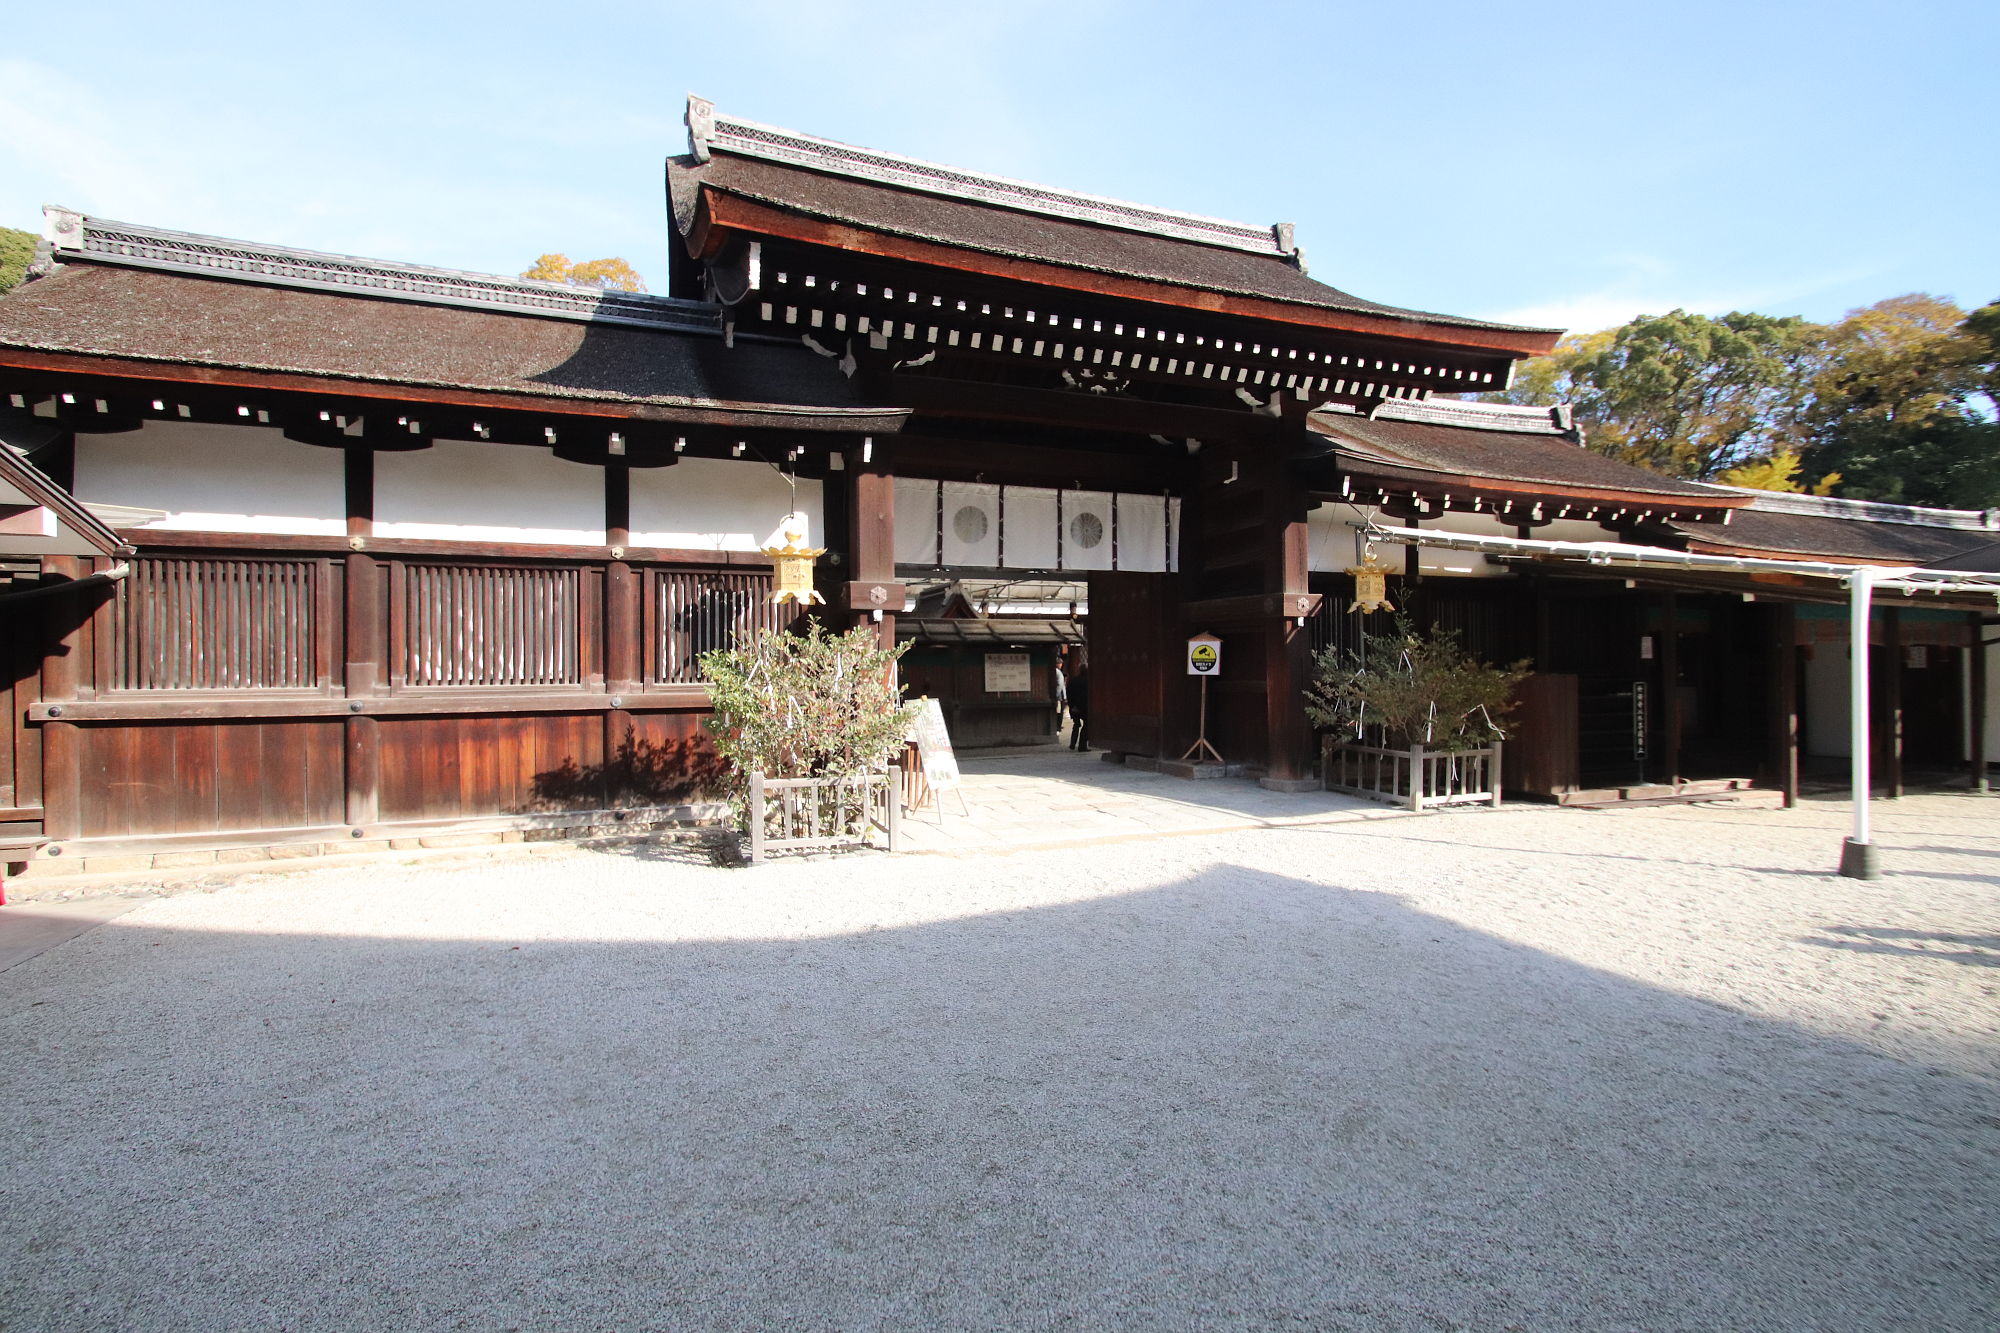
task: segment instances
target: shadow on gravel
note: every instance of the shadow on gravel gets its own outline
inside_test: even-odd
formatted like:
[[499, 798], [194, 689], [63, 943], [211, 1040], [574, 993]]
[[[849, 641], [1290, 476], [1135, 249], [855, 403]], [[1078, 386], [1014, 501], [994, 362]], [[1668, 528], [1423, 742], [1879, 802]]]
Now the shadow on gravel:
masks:
[[[1595, 971], [1410, 910], [1397, 899], [1223, 866], [1188, 881], [1079, 903], [819, 937], [604, 943], [539, 937], [445, 940], [173, 931], [128, 916], [0, 977], [9, 1148], [0, 1170], [0, 1321], [9, 1331], [109, 1329], [1265, 1329], [1969, 1329], [1994, 1327], [2000, 1102], [1992, 1086]], [[765, 894], [776, 881], [727, 877], [654, 893], [601, 890], [643, 925], [670, 929], [678, 895]], [[518, 895], [503, 907], [563, 927], [560, 884], [545, 909]], [[802, 894], [771, 919], [805, 931], [814, 900]], [[419, 901], [378, 909], [428, 921]]]
[[[1884, 927], [1830, 926], [1821, 928], [1824, 934], [1843, 938], [1803, 937], [1800, 942], [1823, 948], [1918, 957], [1978, 966], [2000, 967], [2000, 935], [1965, 934]], [[1949, 948], [1932, 947], [1938, 945], [1959, 947]]]

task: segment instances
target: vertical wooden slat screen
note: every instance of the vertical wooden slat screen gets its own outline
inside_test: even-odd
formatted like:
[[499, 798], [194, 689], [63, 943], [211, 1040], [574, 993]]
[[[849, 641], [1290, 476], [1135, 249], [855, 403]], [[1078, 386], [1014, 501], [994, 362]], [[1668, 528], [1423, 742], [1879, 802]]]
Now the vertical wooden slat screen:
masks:
[[191, 557], [133, 559], [131, 574], [119, 584], [112, 630], [114, 647], [110, 688], [122, 690], [218, 690], [309, 689], [320, 685], [317, 647], [320, 561]]
[[661, 571], [655, 577], [654, 629], [657, 636], [652, 670], [655, 683], [688, 683], [702, 680], [698, 659], [703, 652], [732, 647], [762, 629], [782, 629], [798, 614], [790, 604], [772, 605], [773, 578], [770, 573], [732, 573]]
[[406, 589], [403, 599], [403, 681], [410, 686], [531, 685], [573, 685], [579, 683], [579, 569], [558, 568], [410, 563], [405, 567]]

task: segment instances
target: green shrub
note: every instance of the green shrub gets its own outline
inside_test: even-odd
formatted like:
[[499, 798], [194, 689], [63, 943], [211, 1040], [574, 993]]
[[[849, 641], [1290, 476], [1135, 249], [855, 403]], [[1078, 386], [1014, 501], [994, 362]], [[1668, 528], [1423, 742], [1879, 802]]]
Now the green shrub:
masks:
[[865, 624], [845, 633], [828, 633], [815, 621], [801, 635], [764, 630], [746, 645], [702, 654], [701, 673], [709, 683], [714, 714], [706, 724], [722, 757], [732, 765], [732, 791], [740, 797], [753, 770], [771, 777], [843, 777], [879, 769], [902, 745], [906, 723], [900, 711], [894, 664], [908, 645], [885, 650], [877, 645], [875, 628]]
[[1391, 747], [1452, 751], [1473, 749], [1505, 737], [1513, 686], [1528, 673], [1527, 660], [1502, 668], [1481, 663], [1460, 647], [1456, 631], [1437, 629], [1419, 632], [1401, 612], [1384, 634], [1364, 633], [1358, 651], [1330, 646], [1314, 656], [1314, 676], [1306, 689], [1306, 712], [1315, 725], [1345, 739], [1358, 739], [1372, 734]]

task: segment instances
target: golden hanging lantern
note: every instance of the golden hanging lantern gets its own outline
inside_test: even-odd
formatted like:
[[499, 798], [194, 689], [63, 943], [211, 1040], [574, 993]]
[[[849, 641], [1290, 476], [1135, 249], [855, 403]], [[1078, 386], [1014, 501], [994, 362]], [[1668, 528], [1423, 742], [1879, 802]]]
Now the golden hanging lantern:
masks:
[[1354, 602], [1347, 608], [1350, 612], [1358, 610], [1365, 614], [1380, 610], [1394, 611], [1394, 607], [1388, 600], [1386, 590], [1386, 577], [1390, 570], [1379, 562], [1371, 550], [1361, 565], [1349, 568], [1347, 572], [1354, 577], [1356, 585]]
[[786, 516], [760, 549], [774, 561], [775, 589], [770, 599], [774, 605], [789, 601], [802, 605], [824, 602], [824, 598], [814, 589], [814, 560], [824, 553], [824, 548], [808, 548], [809, 530], [807, 516], [794, 512]]

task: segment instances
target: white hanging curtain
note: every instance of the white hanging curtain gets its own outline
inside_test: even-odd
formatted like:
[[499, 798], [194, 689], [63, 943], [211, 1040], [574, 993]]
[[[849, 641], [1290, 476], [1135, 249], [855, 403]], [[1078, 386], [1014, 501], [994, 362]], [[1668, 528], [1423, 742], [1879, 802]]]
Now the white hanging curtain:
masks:
[[1169, 497], [1166, 508], [1166, 519], [1168, 530], [1166, 546], [1167, 554], [1167, 572], [1178, 572], [1178, 561], [1181, 532], [1181, 500], [1177, 497]]
[[946, 482], [942, 484], [943, 506], [942, 542], [944, 564], [989, 567], [999, 566], [1000, 528], [997, 484]]
[[1165, 572], [1168, 567], [1166, 545], [1166, 505], [1164, 497], [1120, 493], [1115, 496], [1116, 536], [1116, 568], [1122, 571], [1149, 572]]
[[939, 564], [937, 520], [937, 506], [939, 483], [935, 481], [897, 477], [894, 482], [895, 559], [897, 563], [930, 566]]
[[1110, 492], [1066, 490], [1060, 496], [1062, 519], [1062, 568], [1073, 570], [1112, 570], [1113, 518]]
[[1058, 529], [1056, 491], [1048, 488], [1010, 486], [1003, 488], [1003, 565], [1009, 568], [1055, 569], [1058, 564], [1057, 533]]

